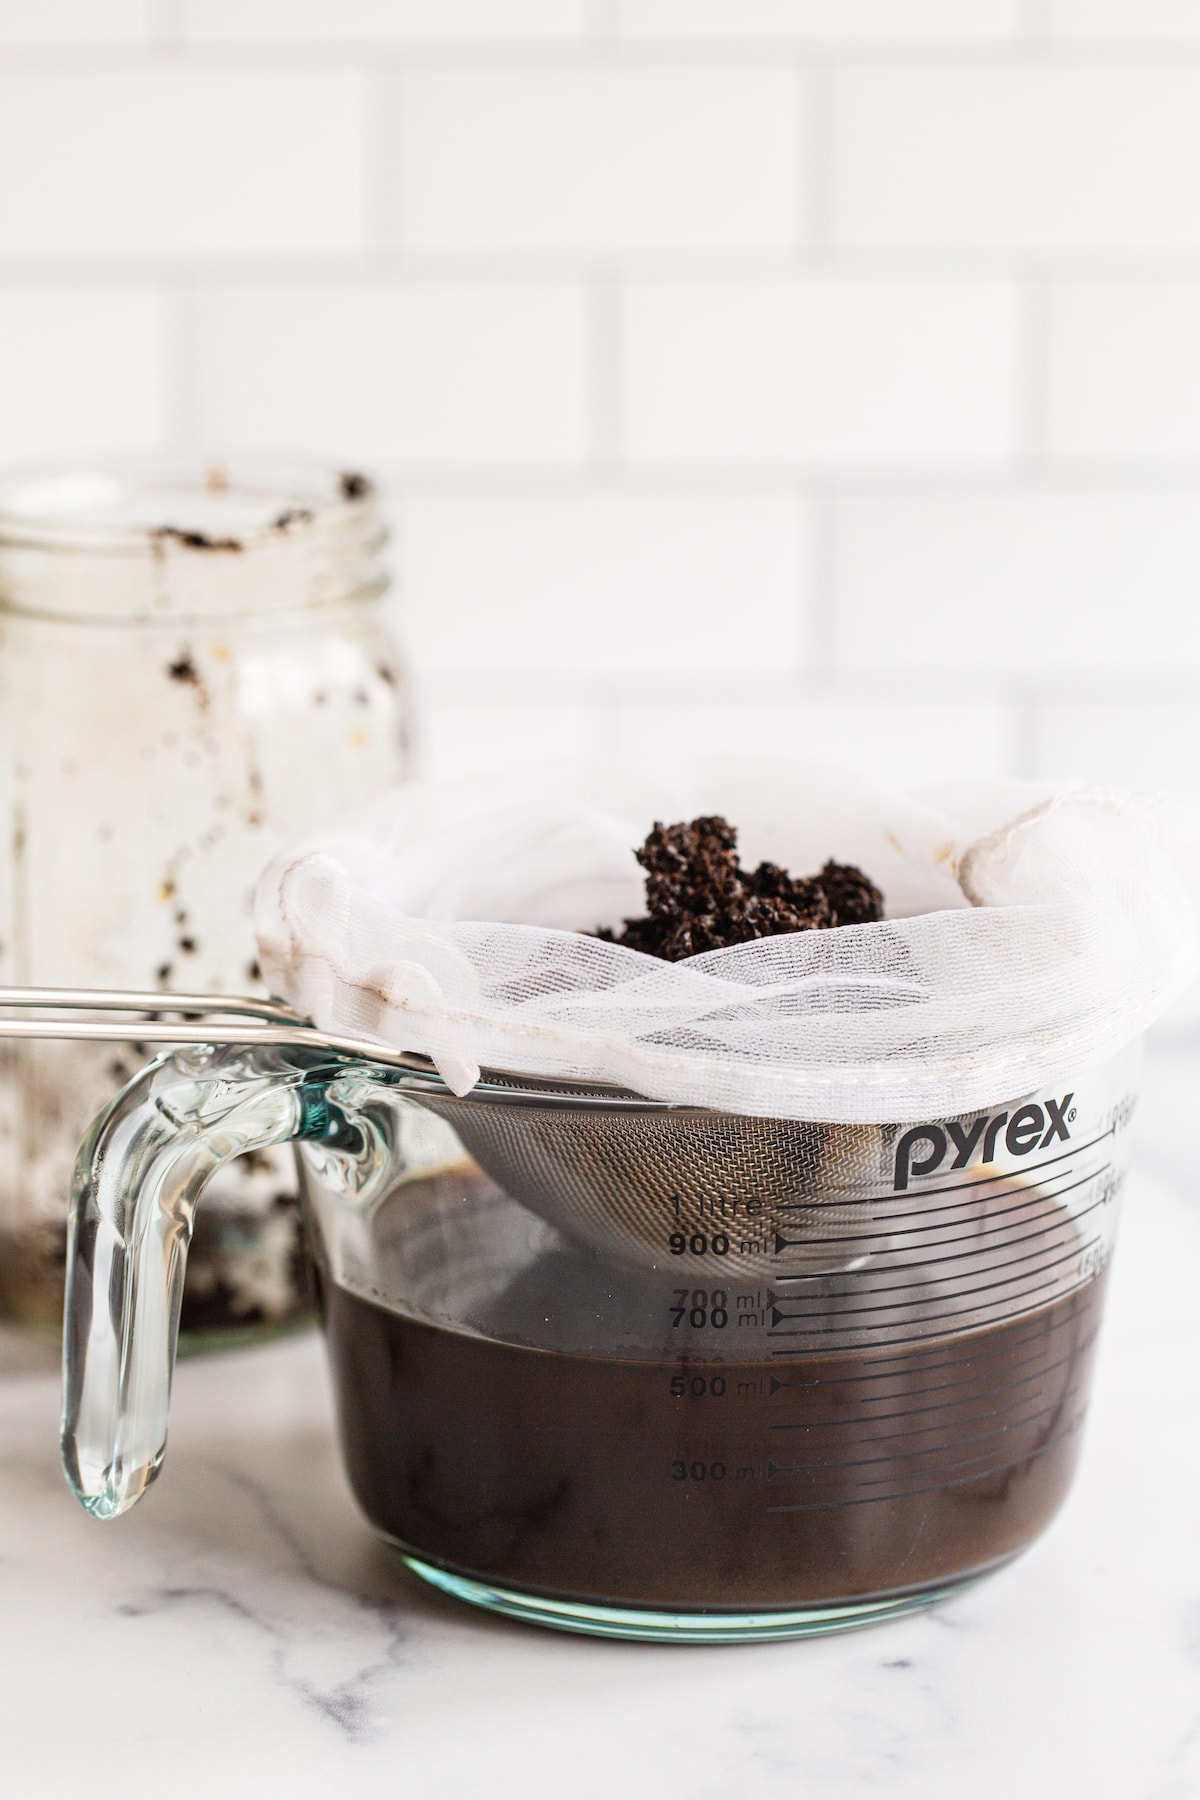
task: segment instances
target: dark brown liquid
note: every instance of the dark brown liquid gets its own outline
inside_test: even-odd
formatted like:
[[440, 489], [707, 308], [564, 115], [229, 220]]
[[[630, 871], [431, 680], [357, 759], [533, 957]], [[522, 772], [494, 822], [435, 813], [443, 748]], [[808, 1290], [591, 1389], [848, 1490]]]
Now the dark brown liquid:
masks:
[[800, 1354], [755, 1361], [639, 1360], [527, 1348], [404, 1316], [326, 1282], [324, 1303], [346, 1458], [358, 1501], [373, 1525], [427, 1560], [508, 1588], [594, 1603], [745, 1610], [827, 1603], [939, 1584], [1015, 1554], [1048, 1523], [1064, 1498], [1077, 1456], [1102, 1298], [1103, 1276], [1011, 1322], [887, 1350]]

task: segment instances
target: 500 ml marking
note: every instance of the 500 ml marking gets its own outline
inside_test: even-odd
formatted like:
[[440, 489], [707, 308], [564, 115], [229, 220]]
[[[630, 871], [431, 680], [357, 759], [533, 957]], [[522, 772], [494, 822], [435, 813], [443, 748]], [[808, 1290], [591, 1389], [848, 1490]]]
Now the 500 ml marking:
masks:
[[692, 1376], [681, 1373], [671, 1377], [670, 1388], [671, 1395], [676, 1398], [687, 1396], [698, 1398], [708, 1395], [717, 1398], [723, 1398], [727, 1394], [728, 1386], [726, 1378], [720, 1375], [710, 1377]]
[[[723, 1375], [702, 1376], [691, 1374], [685, 1370], [670, 1377], [670, 1394], [676, 1398], [709, 1398], [724, 1399], [732, 1393], [729, 1379]], [[764, 1384], [761, 1378], [754, 1377], [747, 1379], [733, 1379], [732, 1396], [735, 1400], [745, 1401], [757, 1399], [763, 1394]]]
[[1097, 1241], [1085, 1248], [1079, 1259], [1079, 1272], [1082, 1279], [1092, 1279], [1099, 1275], [1107, 1265], [1111, 1252], [1111, 1246]]

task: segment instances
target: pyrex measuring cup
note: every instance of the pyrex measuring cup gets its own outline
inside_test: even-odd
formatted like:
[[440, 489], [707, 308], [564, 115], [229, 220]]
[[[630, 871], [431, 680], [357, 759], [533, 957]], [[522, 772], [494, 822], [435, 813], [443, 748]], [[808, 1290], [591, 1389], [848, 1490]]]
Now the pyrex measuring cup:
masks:
[[106, 1519], [139, 1499], [161, 1466], [180, 1291], [194, 1203], [216, 1168], [242, 1152], [295, 1139], [346, 1463], [368, 1521], [424, 1579], [469, 1601], [543, 1624], [607, 1635], [728, 1642], [845, 1628], [922, 1607], [1011, 1558], [1046, 1526], [1066, 1494], [1078, 1453], [1124, 1160], [1139, 1048], [1045, 1092], [1011, 1098], [962, 1118], [849, 1127], [752, 1119], [514, 1078], [491, 1078], [458, 1099], [435, 1076], [313, 1048], [181, 1049], [145, 1070], [97, 1121], [81, 1153], [73, 1204], [66, 1339], [65, 1468], [81, 1504]]

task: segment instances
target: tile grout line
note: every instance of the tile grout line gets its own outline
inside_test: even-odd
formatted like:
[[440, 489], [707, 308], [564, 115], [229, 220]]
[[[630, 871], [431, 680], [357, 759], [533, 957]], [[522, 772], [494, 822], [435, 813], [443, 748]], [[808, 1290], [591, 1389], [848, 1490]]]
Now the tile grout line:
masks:
[[1048, 51], [1053, 47], [1050, 32], [1050, 9], [1049, 0], [1021, 0], [1018, 9], [1017, 43], [1034, 51]]
[[[184, 251], [72, 252], [0, 251], [0, 282], [37, 284], [171, 279], [201, 269], [205, 277], [233, 285], [362, 283], [378, 268], [398, 279], [419, 283], [525, 285], [532, 282], [563, 283], [583, 278], [595, 265], [593, 255], [577, 250], [410, 250], [389, 245], [379, 250], [371, 266], [357, 249], [281, 250], [214, 249], [195, 257]], [[629, 280], [754, 285], [805, 278], [832, 268], [843, 278], [872, 285], [938, 281], [949, 286], [1027, 277], [1034, 268], [1028, 251], [911, 247], [876, 249], [839, 245], [832, 252], [807, 244], [788, 250], [621, 252], [621, 276]], [[1200, 251], [1167, 257], [1152, 251], [1126, 255], [1071, 252], [1035, 265], [1045, 279], [1085, 279], [1112, 285], [1177, 284], [1190, 287], [1200, 281]]]
[[150, 37], [134, 42], [0, 43], [0, 72], [48, 73], [89, 70], [99, 73], [154, 67], [165, 43], [177, 48], [193, 68], [226, 71], [337, 71], [360, 66], [367, 57], [375, 68], [438, 72], [459, 70], [511, 73], [529, 69], [583, 69], [594, 63], [598, 47], [623, 67], [666, 72], [701, 69], [737, 72], [777, 70], [785, 59], [807, 68], [835, 63], [850, 72], [917, 73], [940, 70], [967, 73], [996, 69], [1049, 68], [1068, 74], [1104, 69], [1138, 73], [1168, 72], [1182, 68], [1194, 74], [1200, 66], [1200, 34], [1103, 39], [1050, 38], [1037, 5], [1030, 6], [1018, 35], [1005, 39], [882, 40], [773, 38], [643, 39], [624, 36], [609, 26], [607, 10], [599, 0], [593, 23], [574, 38], [452, 39], [435, 40], [359, 37], [245, 39], [188, 37], [175, 0], [156, 0]]
[[168, 323], [166, 349], [164, 426], [167, 443], [175, 449], [193, 449], [198, 445], [200, 434], [199, 364], [199, 292], [191, 282], [182, 282], [174, 285], [163, 294]]
[[[1072, 470], [1056, 466], [1045, 481], [1031, 481], [1028, 475], [1011, 469], [987, 472], [965, 479], [952, 468], [876, 470], [859, 478], [844, 469], [836, 474], [838, 497], [899, 502], [1003, 498], [1026, 499], [1035, 494], [1081, 495], [1098, 500], [1152, 497], [1186, 501], [1191, 512], [1200, 494], [1200, 468], [1184, 471], [1166, 487], [1160, 472]], [[384, 477], [414, 497], [473, 498], [484, 492], [499, 499], [587, 497], [601, 462], [482, 462], [466, 464], [414, 458], [396, 460], [377, 455], [376, 462]], [[819, 497], [831, 472], [817, 467], [796, 470], [792, 465], [739, 465], [635, 467], [616, 460], [604, 468], [605, 490], [639, 498], [789, 498], [799, 495]], [[187, 283], [165, 285], [163, 292], [187, 291]]]
[[188, 48], [186, 35], [185, 0], [152, 0], [150, 15], [150, 27], [149, 44], [154, 51], [174, 53], [183, 52]]
[[618, 267], [604, 263], [595, 265], [587, 281], [587, 329], [589, 449], [587, 474], [607, 485], [615, 483], [622, 464], [624, 445], [622, 291]]
[[597, 52], [606, 59], [618, 53], [623, 48], [619, 17], [619, 0], [589, 0], [582, 36], [583, 46]]
[[364, 264], [369, 280], [387, 272], [389, 261], [400, 252], [403, 236], [401, 148], [398, 127], [404, 102], [403, 76], [394, 70], [363, 68], [366, 87], [363, 123]]
[[[918, 692], [897, 694], [895, 674], [884, 667], [823, 671], [810, 664], [800, 668], [732, 672], [718, 668], [677, 672], [665, 680], [661, 673], [638, 674], [633, 677], [594, 672], [568, 663], [531, 673], [507, 675], [504, 696], [516, 705], [543, 698], [592, 704], [655, 703], [665, 697], [675, 701], [793, 704], [824, 697], [840, 704], [857, 700], [876, 705], [892, 700], [921, 710], [932, 703]], [[1187, 678], [1126, 680], [1117, 672], [1106, 676], [1062, 677], [1036, 685], [1001, 678], [972, 688], [972, 706], [978, 702], [1002, 706], [1012, 721], [1024, 712], [1033, 720], [1047, 702], [1110, 708], [1122, 705], [1191, 707], [1196, 685]], [[495, 671], [438, 665], [427, 671], [426, 685], [436, 701], [496, 698]], [[962, 703], [962, 696], [947, 692], [933, 698], [933, 705]], [[938, 670], [939, 676], [970, 675], [969, 664], [960, 671]]]
[[601, 758], [618, 758], [621, 752], [622, 742], [621, 722], [624, 697], [614, 688], [607, 688], [602, 692], [576, 701], [587, 722], [587, 741], [593, 754]]
[[796, 512], [795, 529], [803, 536], [807, 528], [810, 535], [807, 576], [811, 586], [811, 602], [805, 619], [802, 592], [796, 596], [800, 615], [801, 675], [830, 675], [834, 673], [837, 636], [836, 491], [830, 483], [822, 483], [799, 490], [794, 497]]
[[1028, 689], [1019, 689], [1009, 699], [1011, 747], [1011, 757], [1014, 775], [1020, 778], [1032, 778], [1040, 774], [1041, 744], [1039, 702], [1037, 696]]
[[1019, 302], [1020, 307], [1017, 412], [1017, 446], [1020, 469], [1027, 479], [1036, 483], [1045, 475], [1049, 459], [1049, 415], [1051, 279], [1044, 267], [1036, 265], [1026, 270], [1022, 278]]
[[798, 252], [813, 252], [821, 263], [833, 250], [834, 166], [833, 133], [833, 68], [828, 62], [809, 65], [797, 64], [794, 73], [799, 124], [799, 160], [798, 187], [800, 207]]

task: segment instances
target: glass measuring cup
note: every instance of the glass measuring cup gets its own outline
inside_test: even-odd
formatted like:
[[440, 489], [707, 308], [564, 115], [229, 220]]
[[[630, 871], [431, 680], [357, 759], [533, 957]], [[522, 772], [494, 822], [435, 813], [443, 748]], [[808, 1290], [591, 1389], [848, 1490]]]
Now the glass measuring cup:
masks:
[[112, 1518], [139, 1499], [162, 1464], [180, 1288], [195, 1199], [231, 1156], [295, 1139], [347, 1469], [368, 1521], [425, 1580], [472, 1602], [543, 1624], [613, 1636], [731, 1642], [840, 1629], [923, 1607], [1020, 1552], [1050, 1521], [1068, 1489], [1078, 1452], [1133, 1103], [1138, 1047], [1066, 1084], [955, 1119], [851, 1127], [751, 1119], [513, 1078], [489, 1079], [460, 1099], [429, 1074], [301, 1047], [179, 1050], [144, 1071], [97, 1121], [81, 1153], [72, 1208], [63, 1451], [69, 1482], [90, 1513]]

